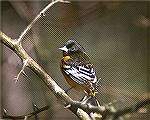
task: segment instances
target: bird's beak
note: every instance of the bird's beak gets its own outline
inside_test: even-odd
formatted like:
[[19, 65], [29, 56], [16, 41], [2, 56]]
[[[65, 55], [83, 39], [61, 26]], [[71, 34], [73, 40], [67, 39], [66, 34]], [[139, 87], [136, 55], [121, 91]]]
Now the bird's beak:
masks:
[[65, 46], [61, 48], [58, 48], [63, 51], [68, 52], [68, 50], [66, 46]]

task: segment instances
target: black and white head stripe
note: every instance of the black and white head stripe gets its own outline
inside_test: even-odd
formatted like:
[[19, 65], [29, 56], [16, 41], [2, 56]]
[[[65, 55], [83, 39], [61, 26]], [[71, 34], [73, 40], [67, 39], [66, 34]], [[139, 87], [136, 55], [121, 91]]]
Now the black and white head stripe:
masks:
[[70, 76], [73, 80], [79, 84], [84, 84], [88, 81], [90, 81], [88, 80], [92, 81], [92, 83], [96, 83], [97, 81], [97, 80], [94, 69], [93, 67], [89, 68], [86, 68], [82, 66], [77, 66], [79, 67], [74, 68], [76, 67], [72, 67], [64, 70], [65, 73]]

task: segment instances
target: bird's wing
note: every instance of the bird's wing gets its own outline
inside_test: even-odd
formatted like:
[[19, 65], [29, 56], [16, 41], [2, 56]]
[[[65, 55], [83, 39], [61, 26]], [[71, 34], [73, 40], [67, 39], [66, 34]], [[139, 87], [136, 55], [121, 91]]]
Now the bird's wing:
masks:
[[84, 84], [88, 82], [86, 81], [91, 81], [92, 83], [96, 83], [97, 80], [95, 72], [93, 67], [87, 68], [86, 68], [83, 66], [79, 66], [73, 67], [72, 65], [69, 69], [69, 67], [64, 70], [65, 73], [70, 76], [73, 80], [79, 84]]

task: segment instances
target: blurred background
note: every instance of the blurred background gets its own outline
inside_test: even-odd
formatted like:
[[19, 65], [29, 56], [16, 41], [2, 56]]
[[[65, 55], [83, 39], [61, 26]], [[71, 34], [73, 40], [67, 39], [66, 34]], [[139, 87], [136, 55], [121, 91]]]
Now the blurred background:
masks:
[[[62, 53], [58, 48], [62, 46], [68, 39], [76, 39], [86, 50], [91, 59], [91, 61], [94, 65], [98, 79], [102, 78], [99, 83], [97, 98], [103, 106], [104, 105], [110, 102], [116, 101], [114, 105], [116, 109], [122, 109], [149, 97], [150, 93], [148, 88], [149, 84], [149, 55], [150, 51], [149, 47], [150, 41], [150, 2], [147, 1], [143, 2], [127, 2], [115, 1], [117, 2], [109, 1], [106, 2], [102, 1], [84, 1], [76, 0], [68, 4], [58, 3], [54, 5], [46, 12], [44, 17], [37, 21], [31, 29], [22, 40], [22, 45], [30, 56], [40, 65], [44, 68], [49, 75], [55, 80], [57, 84], [65, 90], [69, 88], [69, 86], [61, 73], [59, 67], [59, 63], [62, 57]], [[77, 120], [76, 116], [71, 112], [63, 107], [57, 99], [39, 78], [28, 68], [24, 69], [28, 77], [21, 74], [17, 83], [15, 83], [15, 78], [22, 66], [22, 62], [18, 56], [5, 46], [1, 44], [1, 59], [0, 74], [1, 78], [0, 83], [0, 106], [1, 110], [0, 113], [1, 119], [3, 114], [3, 109], [7, 110], [7, 114], [10, 115], [15, 116], [27, 114], [33, 112], [33, 104], [36, 104], [40, 108], [49, 105], [49, 109], [35, 116], [31, 117], [30, 120], [34, 119], [45, 120], [71, 120], [69, 119]], [[26, 27], [44, 7], [50, 3], [50, 1], [13, 1], [1, 1], [1, 29], [5, 34], [16, 40]], [[148, 115], [146, 107], [138, 111], [138, 113], [127, 118], [129, 120], [148, 120]], [[68, 94], [73, 100], [80, 100], [84, 94], [71, 89]]]

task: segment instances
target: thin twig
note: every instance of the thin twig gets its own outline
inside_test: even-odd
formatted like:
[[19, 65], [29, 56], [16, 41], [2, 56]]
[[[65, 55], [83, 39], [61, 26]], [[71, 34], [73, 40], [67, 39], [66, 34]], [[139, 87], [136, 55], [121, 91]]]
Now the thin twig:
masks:
[[37, 22], [41, 17], [45, 16], [45, 12], [52, 6], [56, 3], [60, 2], [65, 3], [71, 3], [69, 1], [59, 0], [54, 0], [44, 8], [34, 19], [26, 28], [21, 34], [19, 37], [17, 42], [20, 43], [22, 39], [31, 28], [32, 28], [33, 24]]
[[26, 115], [16, 116], [12, 116], [7, 114], [7, 111], [3, 117], [5, 118], [14, 119], [22, 119], [27, 120], [27, 118], [28, 118], [39, 113], [49, 109], [49, 106], [44, 106], [46, 107], [43, 107], [33, 112]]
[[24, 71], [25, 67], [27, 66], [28, 60], [28, 59], [24, 60], [23, 59], [23, 64], [22, 68], [18, 74], [15, 79], [15, 84], [17, 82], [21, 73], [25, 74], [26, 75]]
[[117, 118], [126, 114], [131, 113], [129, 114], [136, 112], [141, 108], [146, 105], [149, 105], [150, 103], [150, 99], [145, 99], [147, 100], [143, 100], [137, 103], [136, 104], [129, 107], [122, 109], [124, 110], [119, 110], [114, 113], [114, 119], [118, 119]]
[[24, 120], [27, 120], [28, 118], [28, 116], [26, 116], [25, 115]]

